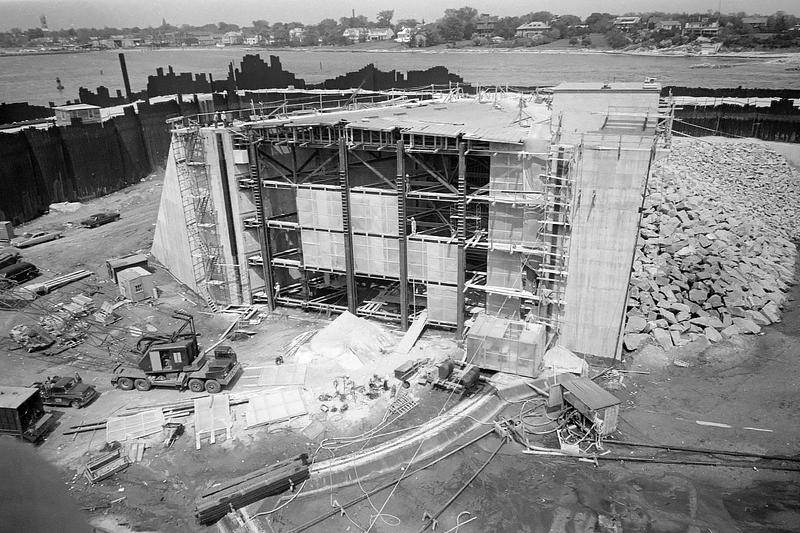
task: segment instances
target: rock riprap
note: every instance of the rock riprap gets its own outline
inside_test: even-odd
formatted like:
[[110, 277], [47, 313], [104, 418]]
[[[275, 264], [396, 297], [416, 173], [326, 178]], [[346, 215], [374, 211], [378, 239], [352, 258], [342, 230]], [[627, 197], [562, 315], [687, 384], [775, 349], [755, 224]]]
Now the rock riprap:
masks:
[[789, 285], [793, 282], [797, 249], [792, 241], [800, 238], [800, 177], [780, 155], [762, 145], [744, 142], [710, 142], [692, 139], [675, 139], [670, 155], [657, 162], [649, 183], [629, 292], [628, 317], [623, 341], [627, 350], [634, 350], [651, 340], [665, 349], [686, 344], [702, 337], [714, 343], [737, 334], [759, 333], [763, 326], [779, 321]]

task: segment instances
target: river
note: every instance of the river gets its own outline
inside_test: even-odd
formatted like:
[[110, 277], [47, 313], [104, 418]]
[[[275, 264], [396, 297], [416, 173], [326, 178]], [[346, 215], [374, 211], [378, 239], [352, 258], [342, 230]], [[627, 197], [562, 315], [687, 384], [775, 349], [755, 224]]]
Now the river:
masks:
[[[310, 49], [250, 50], [242, 48], [125, 50], [126, 58], [133, 91], [146, 89], [147, 76], [155, 74], [156, 68], [172, 65], [176, 72], [210, 72], [216, 80], [226, 77], [230, 61], [236, 64], [245, 53], [260, 53], [265, 60], [270, 54], [278, 55], [285, 69], [312, 83], [358, 69], [371, 62], [383, 70], [405, 71], [443, 65], [472, 84], [525, 86], [552, 85], [565, 81], [638, 81], [647, 76], [655, 77], [664, 85], [719, 87], [800, 88], [800, 76], [797, 71], [787, 71], [785, 65], [766, 60], [725, 57], [668, 57], [591, 53], [538, 52], [527, 49], [503, 50], [481, 50], [358, 51]], [[26, 102], [45, 106], [50, 101], [60, 104], [77, 98], [80, 86], [93, 90], [101, 84], [114, 91], [123, 87], [116, 51], [99, 51], [83, 53], [0, 57], [0, 102]], [[56, 90], [56, 77], [62, 81], [64, 91]], [[699, 64], [710, 65], [717, 68], [690, 68]]]

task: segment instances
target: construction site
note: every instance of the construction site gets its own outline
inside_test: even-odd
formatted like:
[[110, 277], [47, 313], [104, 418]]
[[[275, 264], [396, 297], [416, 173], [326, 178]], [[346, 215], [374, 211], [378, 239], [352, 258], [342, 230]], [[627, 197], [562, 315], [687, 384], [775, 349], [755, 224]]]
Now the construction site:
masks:
[[398, 322], [405, 331], [414, 320], [453, 331], [458, 339], [470, 335], [496, 339], [496, 345], [480, 349], [484, 367], [532, 377], [546, 349], [557, 343], [577, 353], [614, 359], [620, 353], [628, 285], [648, 172], [660, 146], [666, 146], [666, 111], [660, 107], [657, 82], [558, 85], [548, 97], [494, 90], [466, 96], [456, 89], [425, 100], [397, 94], [384, 101], [360, 103], [357, 96], [339, 106], [317, 110], [282, 108], [267, 116], [185, 117], [176, 122], [152, 254], [182, 282], [204, 296], [210, 306], [262, 304], [337, 314], [346, 311], [358, 316]]
[[[10, 332], [2, 345], [8, 360], [0, 391], [0, 431], [36, 443], [33, 454], [56, 466], [50, 477], [72, 502], [10, 516], [14, 531], [44, 531], [48, 519], [88, 521], [94, 531], [219, 531], [223, 533], [326, 531], [542, 531], [561, 532], [792, 530], [798, 516], [796, 384], [800, 287], [794, 284], [797, 270], [797, 169], [769, 147], [673, 137], [675, 102], [649, 77], [641, 82], [564, 83], [544, 91], [450, 85], [403, 91], [290, 89], [294, 99], [217, 111], [169, 118], [171, 141], [165, 169], [126, 189], [82, 204], [56, 206], [24, 229], [51, 239], [25, 250], [25, 259], [40, 265], [45, 282], [0, 285], [0, 320]], [[0, 499], [27, 505], [23, 492], [0, 492]], [[24, 460], [22, 478], [36, 480]]]

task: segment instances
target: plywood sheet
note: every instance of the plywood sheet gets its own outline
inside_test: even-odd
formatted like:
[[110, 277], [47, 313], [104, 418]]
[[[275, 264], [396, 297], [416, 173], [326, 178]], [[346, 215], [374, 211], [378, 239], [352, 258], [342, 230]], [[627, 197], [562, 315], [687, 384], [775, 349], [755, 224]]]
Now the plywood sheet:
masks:
[[111, 417], [107, 420], [106, 429], [106, 442], [123, 442], [129, 439], [134, 439], [150, 435], [161, 431], [165, 421], [162, 409], [157, 408], [132, 415], [121, 417]]
[[356, 273], [384, 276], [399, 276], [399, 243], [397, 239], [374, 236], [353, 235], [353, 244], [355, 267]]
[[307, 371], [307, 365], [303, 364], [286, 364], [281, 365], [258, 367], [251, 367], [245, 368], [242, 375], [239, 379], [239, 384], [244, 387], [253, 388], [279, 387], [286, 386], [295, 386], [305, 384]]
[[304, 228], [301, 232], [301, 240], [304, 265], [313, 268], [317, 268], [345, 272], [345, 260], [344, 235], [341, 233], [318, 231]]
[[453, 324], [457, 323], [458, 312], [457, 303], [457, 287], [434, 284], [427, 284], [427, 308], [429, 316], [432, 321], [449, 323]]
[[351, 191], [350, 196], [351, 223], [354, 232], [397, 236], [399, 232], [398, 221], [398, 205], [396, 196], [390, 195]]
[[299, 224], [305, 228], [315, 228], [342, 231], [343, 227], [342, 210], [342, 199], [341, 192], [335, 188], [328, 188], [298, 187], [296, 199]]
[[298, 389], [282, 389], [280, 390], [269, 391], [250, 397], [246, 414], [246, 427], [249, 428], [261, 425], [283, 421], [306, 414], [307, 410]]

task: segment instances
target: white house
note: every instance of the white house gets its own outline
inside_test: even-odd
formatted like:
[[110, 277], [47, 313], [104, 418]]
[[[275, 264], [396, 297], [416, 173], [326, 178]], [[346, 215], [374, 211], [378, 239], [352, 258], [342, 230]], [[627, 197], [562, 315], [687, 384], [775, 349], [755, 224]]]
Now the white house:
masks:
[[222, 44], [227, 45], [240, 45], [244, 43], [244, 38], [242, 32], [238, 31], [231, 31], [224, 34], [222, 38]]
[[302, 27], [296, 27], [298, 28], [293, 28], [289, 30], [289, 37], [290, 41], [298, 42], [303, 40], [306, 33], [306, 29]]
[[343, 36], [349, 40], [354, 43], [360, 41], [363, 35], [364, 40], [366, 40], [369, 34], [369, 29], [362, 27], [358, 27], [354, 28], [348, 28], [343, 32]]
[[395, 41], [401, 43], [406, 43], [410, 42], [415, 32], [414, 28], [403, 27], [400, 31], [398, 31], [396, 36]]
[[675, 20], [661, 20], [656, 25], [656, 29], [659, 30], [669, 31], [682, 30], [682, 22]]
[[623, 31], [628, 31], [634, 29], [640, 25], [641, 19], [640, 17], [632, 16], [627, 17], [617, 17], [613, 22], [613, 26]]
[[245, 38], [245, 44], [249, 46], [257, 46], [265, 44], [265, 38], [261, 35], [252, 35], [254, 36], [249, 36]]
[[516, 28], [515, 35], [517, 37], [535, 38], [540, 36], [551, 29], [549, 25], [540, 21], [534, 21], [522, 25]]
[[390, 28], [373, 28], [368, 30], [367, 40], [372, 41], [379, 41], [390, 40], [395, 36], [394, 31]]

